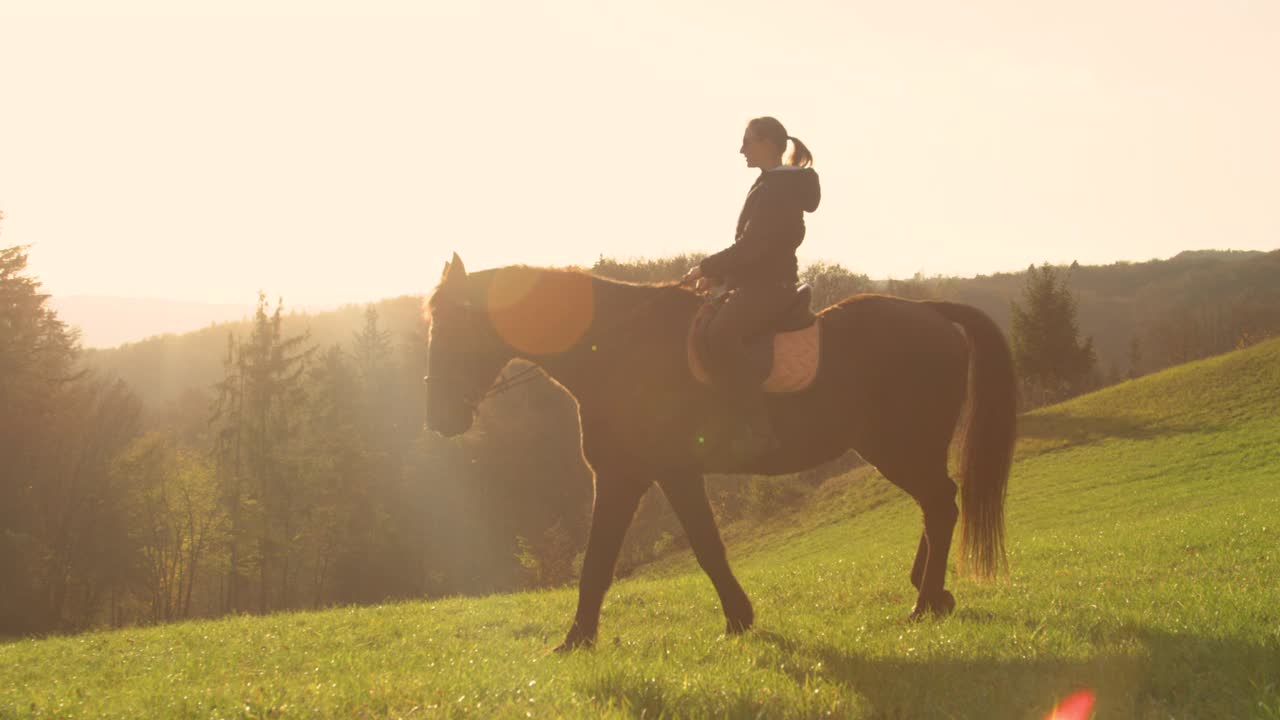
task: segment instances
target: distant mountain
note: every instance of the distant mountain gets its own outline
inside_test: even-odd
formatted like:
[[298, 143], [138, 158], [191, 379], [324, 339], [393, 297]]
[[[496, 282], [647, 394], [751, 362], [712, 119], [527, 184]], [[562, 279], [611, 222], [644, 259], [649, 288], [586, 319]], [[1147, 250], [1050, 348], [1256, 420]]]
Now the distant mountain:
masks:
[[[169, 300], [89, 295], [51, 296], [49, 303], [63, 321], [80, 329], [82, 345], [87, 348], [109, 348], [165, 334], [183, 334], [221, 323], [251, 319], [256, 309], [254, 304], [217, 304]], [[304, 312], [321, 312], [333, 309], [335, 305], [309, 305], [288, 308]]]

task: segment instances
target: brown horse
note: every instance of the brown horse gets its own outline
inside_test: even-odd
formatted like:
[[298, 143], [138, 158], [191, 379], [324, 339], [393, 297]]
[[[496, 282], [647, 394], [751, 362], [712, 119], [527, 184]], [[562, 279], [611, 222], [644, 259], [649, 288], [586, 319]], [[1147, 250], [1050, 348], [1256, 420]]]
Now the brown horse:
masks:
[[958, 463], [963, 514], [961, 557], [977, 575], [992, 576], [1004, 562], [1003, 506], [1015, 432], [1016, 391], [1010, 352], [1001, 331], [985, 313], [967, 305], [868, 295], [852, 296], [818, 314], [822, 335], [819, 375], [805, 391], [769, 396], [769, 410], [781, 448], [749, 466], [731, 467], [706, 450], [721, 434], [723, 411], [710, 389], [694, 380], [686, 358], [687, 332], [702, 299], [692, 291], [674, 284], [640, 285], [605, 280], [582, 272], [511, 267], [468, 274], [455, 253], [431, 299], [427, 425], [449, 437], [468, 430], [478, 405], [510, 360], [532, 361], [578, 400], [583, 455], [595, 478], [593, 517], [581, 575], [576, 616], [560, 651], [594, 643], [602, 600], [612, 581], [619, 550], [641, 497], [656, 481], [684, 527], [694, 554], [719, 594], [729, 633], [746, 631], [755, 620], [751, 603], [732, 572], [705, 492], [703, 472], [782, 474], [810, 468], [854, 450], [921, 505], [924, 527], [909, 578], [919, 592], [911, 617], [951, 612], [956, 601], [943, 585], [954, 526], [960, 514], [956, 502], [957, 486], [948, 475], [948, 451], [954, 433], [959, 436]]

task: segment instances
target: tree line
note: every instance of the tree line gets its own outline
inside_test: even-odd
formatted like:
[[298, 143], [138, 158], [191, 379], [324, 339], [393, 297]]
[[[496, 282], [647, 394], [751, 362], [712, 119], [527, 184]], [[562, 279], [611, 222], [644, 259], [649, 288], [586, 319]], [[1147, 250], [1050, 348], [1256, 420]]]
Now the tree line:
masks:
[[[382, 307], [417, 317], [415, 330], [398, 336], [387, 329], [377, 306], [365, 307], [362, 326], [344, 341], [320, 346], [306, 332], [290, 333], [281, 301], [272, 307], [262, 295], [246, 333], [226, 333], [216, 381], [190, 388], [171, 402], [148, 406], [128, 383], [85, 365], [74, 331], [59, 320], [27, 269], [26, 248], [12, 247], [0, 253], [0, 620], [0, 636], [69, 631], [86, 628], [465, 593], [495, 592], [560, 580], [544, 571], [535, 578], [522, 562], [520, 538], [527, 538], [523, 559], [547, 556], [541, 542], [552, 526], [576, 540], [582, 535], [592, 489], [579, 459], [572, 404], [549, 384], [531, 385], [491, 403], [467, 438], [445, 440], [423, 431], [426, 322], [418, 299]], [[528, 422], [534, 412], [551, 414], [554, 422]]]

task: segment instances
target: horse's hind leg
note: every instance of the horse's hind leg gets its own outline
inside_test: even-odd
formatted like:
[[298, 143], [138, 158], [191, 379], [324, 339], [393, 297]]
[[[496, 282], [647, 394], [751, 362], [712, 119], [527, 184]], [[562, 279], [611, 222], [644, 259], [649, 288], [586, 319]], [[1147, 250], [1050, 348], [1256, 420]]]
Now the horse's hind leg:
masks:
[[918, 598], [911, 614], [912, 618], [918, 618], [927, 613], [946, 614], [954, 609], [955, 599], [944, 587], [947, 567], [954, 528], [959, 514], [955, 500], [956, 486], [943, 472], [936, 480], [929, 481], [924, 493], [915, 497], [922, 509], [924, 525], [921, 541], [912, 570], [912, 580], [918, 591]]
[[750, 628], [754, 620], [754, 613], [751, 603], [730, 569], [725, 550], [706, 495], [704, 478], [698, 473], [676, 473], [657, 481], [685, 530], [692, 549], [702, 569], [707, 573], [718, 593], [726, 619], [726, 632], [732, 634], [742, 632]]
[[945, 454], [928, 462], [920, 461], [891, 468], [881, 467], [889, 480], [903, 489], [914, 498], [921, 507], [924, 526], [911, 571], [911, 581], [919, 593], [911, 618], [918, 618], [928, 613], [947, 614], [954, 608], [954, 598], [945, 588], [945, 579], [953, 532], [959, 513], [955, 500], [957, 488], [946, 472]]

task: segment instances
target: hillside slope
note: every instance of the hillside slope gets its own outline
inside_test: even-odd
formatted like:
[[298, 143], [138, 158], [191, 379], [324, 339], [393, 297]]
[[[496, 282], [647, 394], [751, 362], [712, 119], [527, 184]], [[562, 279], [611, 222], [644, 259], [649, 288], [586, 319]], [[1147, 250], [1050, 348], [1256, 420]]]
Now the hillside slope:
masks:
[[1095, 694], [1097, 717], [1280, 718], [1280, 484], [1280, 340], [1126, 383], [1025, 417], [1008, 499], [1009, 578], [991, 584], [953, 580], [959, 609], [947, 620], [904, 624], [912, 598], [907, 576], [919, 529], [919, 512], [882, 480], [859, 476], [832, 481], [811, 512], [730, 533], [732, 560], [757, 609], [758, 628], [740, 638], [724, 638], [718, 603], [709, 583], [688, 559], [614, 586], [604, 610], [599, 648], [562, 657], [543, 653], [564, 634], [577, 595], [570, 590], [218, 621], [0, 645], [0, 716], [400, 717], [405, 716], [539, 717], [1044, 717], [1058, 700], [1080, 689]]

